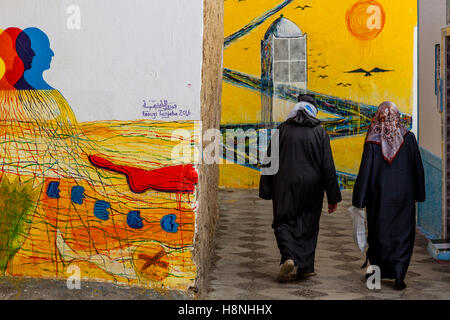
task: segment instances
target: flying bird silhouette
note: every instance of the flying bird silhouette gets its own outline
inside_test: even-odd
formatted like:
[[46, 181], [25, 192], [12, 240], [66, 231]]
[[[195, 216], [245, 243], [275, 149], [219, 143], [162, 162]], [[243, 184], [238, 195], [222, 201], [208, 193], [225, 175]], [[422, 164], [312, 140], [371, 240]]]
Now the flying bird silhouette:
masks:
[[324, 78], [328, 78], [328, 75], [319, 75], [319, 78], [326, 79]]
[[317, 66], [320, 68], [324, 69], [328, 67], [330, 65], [326, 65], [322, 66]]
[[251, 48], [247, 47], [242, 49], [243, 51], [247, 51]]
[[313, 8], [311, 6], [307, 5], [303, 6], [298, 6], [293, 9], [301, 9], [303, 11], [307, 8]]
[[343, 84], [345, 83], [341, 83], [337, 84], [337, 86], [341, 86], [346, 87], [352, 86], [353, 85], [349, 83]]
[[367, 77], [373, 76], [372, 73], [381, 73], [388, 72], [392, 72], [395, 70], [388, 70], [377, 68], [372, 69], [374, 70], [368, 71], [365, 70], [361, 68], [355, 70], [344, 72], [345, 73], [364, 73], [364, 76]]

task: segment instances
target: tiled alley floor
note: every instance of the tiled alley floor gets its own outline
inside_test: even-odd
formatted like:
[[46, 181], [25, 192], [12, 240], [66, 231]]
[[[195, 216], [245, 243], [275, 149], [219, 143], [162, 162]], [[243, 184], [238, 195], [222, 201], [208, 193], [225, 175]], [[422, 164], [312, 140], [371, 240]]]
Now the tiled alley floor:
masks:
[[208, 279], [208, 289], [203, 299], [259, 299], [263, 300], [280, 299], [286, 300], [303, 299], [450, 299], [450, 264], [438, 263], [429, 256], [426, 250], [427, 242], [418, 234], [415, 249], [406, 280], [408, 287], [404, 292], [394, 291], [392, 281], [382, 281], [381, 290], [371, 291], [367, 289], [364, 279], [364, 270], [360, 269], [365, 257], [360, 252], [353, 240], [351, 219], [347, 210], [351, 202], [351, 193], [343, 193], [344, 200], [336, 214], [322, 213], [321, 228], [316, 256], [316, 268], [317, 276], [304, 281], [295, 281], [280, 285], [276, 280], [279, 269], [280, 256], [271, 227], [272, 217], [271, 202], [259, 199], [256, 191], [220, 190], [221, 215], [216, 238], [216, 245], [213, 266]]

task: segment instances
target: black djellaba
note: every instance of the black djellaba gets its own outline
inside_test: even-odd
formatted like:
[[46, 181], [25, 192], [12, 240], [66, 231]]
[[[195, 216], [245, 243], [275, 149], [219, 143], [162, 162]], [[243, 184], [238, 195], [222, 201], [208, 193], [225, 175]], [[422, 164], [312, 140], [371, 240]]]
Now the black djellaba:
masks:
[[[317, 118], [317, 103], [313, 96], [299, 96], [299, 103], [307, 101], [309, 107], [300, 109], [294, 109], [294, 115], [278, 127], [279, 141], [279, 169], [277, 173], [272, 175], [261, 175], [260, 186], [260, 197], [267, 200], [272, 200], [274, 219], [272, 224], [281, 256], [281, 270], [278, 279], [281, 283], [289, 280], [288, 274], [297, 266], [297, 278], [314, 274], [314, 262], [319, 230], [319, 225], [324, 199], [324, 195], [326, 191], [328, 203], [334, 208], [331, 212], [335, 211], [337, 205], [342, 199], [328, 135]], [[268, 153], [272, 150], [270, 145]]]
[[416, 202], [425, 202], [425, 182], [423, 165], [418, 145], [414, 134], [400, 124], [400, 114], [396, 106], [391, 102], [383, 102], [373, 120], [367, 136], [360, 169], [353, 192], [353, 206], [360, 208], [366, 208], [367, 214], [368, 236], [368, 244], [367, 259], [371, 264], [380, 268], [382, 279], [390, 279], [395, 280], [395, 288], [400, 291], [406, 288], [404, 281], [413, 251], [414, 246], [416, 221], [415, 213]]
[[361, 165], [353, 192], [353, 206], [367, 209], [368, 241], [367, 259], [371, 264], [380, 268], [382, 279], [395, 279], [395, 289], [400, 290], [406, 289], [405, 278], [413, 252], [416, 228], [416, 202], [425, 202], [425, 178], [422, 160], [415, 136], [400, 123], [400, 113], [394, 103], [388, 101], [381, 104], [373, 120], [366, 139]]

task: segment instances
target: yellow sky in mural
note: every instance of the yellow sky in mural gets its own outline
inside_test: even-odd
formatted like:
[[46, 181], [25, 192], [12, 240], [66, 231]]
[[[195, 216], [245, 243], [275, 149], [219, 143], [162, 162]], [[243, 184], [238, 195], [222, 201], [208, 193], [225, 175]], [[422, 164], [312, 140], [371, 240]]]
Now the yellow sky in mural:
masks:
[[[369, 0], [359, 0], [368, 3], [379, 3], [385, 14], [385, 21], [379, 34], [372, 40], [362, 40], [348, 29], [346, 17], [347, 12], [358, 0], [295, 0], [250, 33], [233, 43], [224, 52], [224, 67], [259, 77], [261, 73], [261, 41], [270, 25], [282, 14], [288, 19], [296, 23], [308, 37], [308, 81], [308, 89], [317, 92], [372, 105], [378, 105], [385, 100], [393, 100], [402, 112], [411, 114], [413, 105], [414, 28], [417, 24], [417, 13], [416, 0]], [[227, 85], [223, 91], [223, 104], [222, 123], [248, 123], [260, 121], [260, 98], [257, 92], [242, 88], [234, 89]], [[225, 36], [231, 35], [259, 16], [283, 2], [282, 0], [248, 0], [244, 1], [229, 0], [225, 2]], [[359, 68], [369, 71], [376, 68], [394, 71], [382, 73], [373, 73], [371, 77], [366, 77], [361, 73], [344, 73]], [[237, 106], [235, 101], [243, 98], [242, 105]], [[339, 83], [350, 83], [348, 87], [338, 86]], [[308, 5], [312, 8], [301, 9], [296, 7]], [[319, 78], [321, 74], [327, 78]], [[318, 66], [328, 66], [323, 69]]]

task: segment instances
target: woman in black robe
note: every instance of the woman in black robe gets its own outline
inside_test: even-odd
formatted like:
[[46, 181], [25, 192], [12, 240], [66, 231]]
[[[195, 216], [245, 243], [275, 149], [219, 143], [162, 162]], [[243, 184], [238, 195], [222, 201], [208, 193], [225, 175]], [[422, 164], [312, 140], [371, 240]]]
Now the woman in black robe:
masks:
[[342, 200], [328, 135], [317, 118], [317, 104], [315, 98], [311, 96], [299, 96], [299, 102], [289, 116], [287, 121], [279, 126], [279, 171], [274, 175], [262, 175], [260, 182], [260, 198], [273, 201], [273, 227], [281, 256], [281, 268], [278, 279], [281, 283], [288, 280], [296, 265], [298, 278], [314, 275], [314, 262], [319, 230], [319, 223], [322, 210], [325, 190], [328, 200], [330, 213], [336, 212], [337, 204]]
[[404, 281], [413, 251], [415, 236], [415, 203], [425, 201], [425, 194], [424, 171], [421, 157], [415, 135], [400, 124], [400, 114], [393, 102], [384, 102], [380, 106], [367, 135], [360, 169], [353, 192], [353, 206], [367, 209], [368, 243], [367, 259], [371, 264], [380, 267], [382, 279], [395, 279], [395, 288], [400, 291], [406, 288]]

